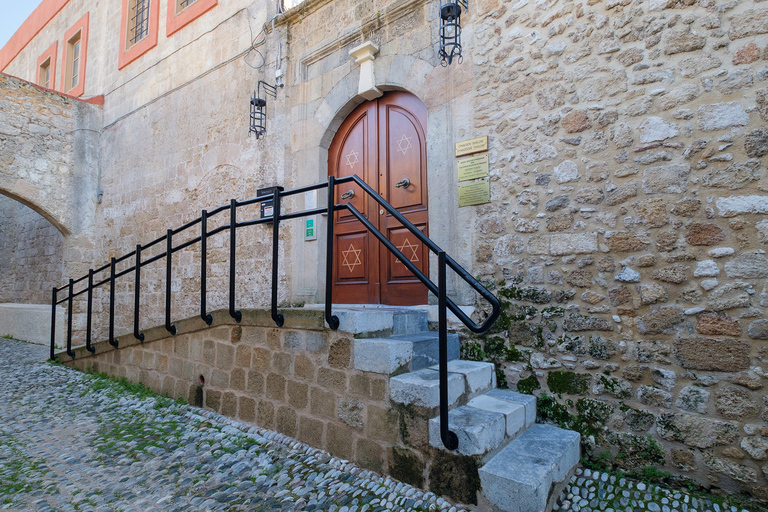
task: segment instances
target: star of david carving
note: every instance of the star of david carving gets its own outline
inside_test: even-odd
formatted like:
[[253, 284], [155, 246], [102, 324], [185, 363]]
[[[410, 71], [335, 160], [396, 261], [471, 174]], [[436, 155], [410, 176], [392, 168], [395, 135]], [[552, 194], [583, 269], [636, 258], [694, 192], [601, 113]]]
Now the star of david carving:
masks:
[[[357, 266], [362, 264], [359, 256], [363, 249], [355, 249], [351, 243], [350, 246], [346, 251], [341, 251], [344, 258], [342, 265], [343, 267], [347, 267], [351, 274]], [[354, 262], [349, 263], [349, 256], [354, 254]]]
[[398, 147], [398, 151], [405, 155], [410, 148], [412, 148], [411, 142], [411, 138], [403, 134], [400, 140], [397, 141]]
[[346, 165], [347, 165], [351, 168], [353, 168], [355, 164], [359, 162], [359, 161], [358, 157], [359, 153], [353, 150], [347, 155], [346, 156]]
[[[402, 245], [397, 247], [400, 252], [407, 256], [405, 249], [409, 249], [412, 254], [409, 260], [414, 263], [419, 261], [417, 253], [417, 249], [419, 248], [419, 244], [412, 244], [407, 236]], [[403, 264], [398, 260], [396, 261], [401, 264]]]

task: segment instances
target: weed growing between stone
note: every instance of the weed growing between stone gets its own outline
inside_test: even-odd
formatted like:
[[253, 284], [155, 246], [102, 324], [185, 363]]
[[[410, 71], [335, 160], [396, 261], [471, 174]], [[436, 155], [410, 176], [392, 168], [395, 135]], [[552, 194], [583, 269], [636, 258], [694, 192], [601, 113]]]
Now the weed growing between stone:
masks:
[[[162, 396], [140, 383], [134, 383], [128, 380], [124, 377], [116, 378], [103, 372], [95, 372], [92, 367], [88, 367], [85, 372], [91, 379], [91, 390], [98, 391], [107, 389], [106, 393], [111, 399], [126, 394], [131, 394], [141, 399], [151, 398], [157, 400], [157, 407], [164, 407], [169, 406], [174, 400], [166, 396]], [[182, 405], [186, 405], [186, 401], [182, 399], [177, 399], [176, 402]]]
[[[733, 505], [748, 504], [748, 510], [766, 510], [765, 506], [745, 495], [718, 496], [684, 477], [679, 477], [662, 470], [666, 456], [664, 447], [651, 437], [627, 432], [612, 432], [606, 427], [614, 413], [619, 413], [635, 426], [633, 430], [648, 432], [656, 417], [646, 411], [632, 409], [623, 402], [634, 395], [626, 380], [610, 375], [619, 365], [605, 365], [603, 373], [581, 373], [564, 368], [560, 361], [537, 350], [553, 346], [560, 352], [601, 362], [611, 360], [617, 353], [617, 344], [604, 336], [572, 336], [566, 333], [554, 338], [559, 329], [554, 319], [562, 319], [567, 332], [569, 326], [581, 330], [592, 325], [590, 317], [568, 312], [562, 307], [551, 303], [567, 304], [573, 297], [573, 291], [548, 291], [540, 288], [519, 286], [523, 281], [519, 276], [495, 286], [495, 292], [501, 301], [502, 312], [491, 333], [481, 336], [464, 333], [461, 350], [461, 358], [495, 363], [499, 387], [513, 387], [519, 392], [537, 396], [537, 421], [551, 423], [566, 429], [578, 431], [582, 436], [583, 467], [648, 484], [664, 484], [718, 504], [728, 500]], [[508, 384], [505, 369], [506, 363], [524, 363], [515, 365], [522, 373], [516, 382]], [[587, 398], [592, 393], [607, 395], [610, 400]], [[544, 372], [544, 377], [537, 376], [536, 370]], [[533, 356], [540, 358], [532, 364]]]
[[676, 510], [680, 509], [680, 504], [685, 503], [689, 509], [725, 511], [736, 510], [743, 512], [768, 512], [768, 506], [745, 494], [729, 494], [719, 490], [711, 491], [686, 478], [677, 477], [652, 466], [648, 466], [638, 471], [623, 472], [611, 468], [609, 451], [604, 451], [590, 459], [582, 458], [581, 463], [584, 470], [579, 469], [561, 498], [560, 508], [555, 507], [555, 511], [562, 510], [571, 510], [569, 502], [575, 503], [580, 501], [579, 491], [586, 488], [588, 496], [593, 494], [603, 496], [599, 501], [616, 510], [624, 510], [634, 502], [641, 505], [640, 509], [659, 510], [658, 504], [667, 505]]
[[28, 456], [23, 446], [12, 436], [5, 435], [3, 441], [3, 446], [0, 450], [0, 497], [3, 508], [11, 508], [22, 507], [22, 503], [16, 501], [15, 497], [22, 493], [28, 493], [43, 487], [43, 481], [39, 478], [40, 462]]

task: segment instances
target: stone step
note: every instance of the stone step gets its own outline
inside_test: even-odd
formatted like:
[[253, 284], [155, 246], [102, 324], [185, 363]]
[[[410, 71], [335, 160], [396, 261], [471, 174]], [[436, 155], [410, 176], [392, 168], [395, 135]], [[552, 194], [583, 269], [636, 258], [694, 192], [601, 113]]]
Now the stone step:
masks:
[[[464, 393], [467, 399], [472, 399], [496, 387], [496, 380], [495, 367], [493, 363], [462, 360], [457, 358], [453, 359], [449, 358], [447, 368], [448, 374], [459, 374], [463, 376], [466, 384]], [[439, 365], [436, 364], [429, 367], [430, 370], [439, 371]], [[449, 350], [449, 356], [452, 355]]]
[[[505, 389], [493, 389], [484, 394], [484, 396], [509, 403], [523, 406], [525, 411], [524, 420], [524, 430], [535, 424], [536, 418], [536, 397], [531, 395], [524, 394]], [[473, 406], [482, 408], [477, 403]]]
[[[502, 413], [485, 410], [469, 406], [462, 406], [449, 411], [448, 417], [449, 423], [449, 429], [457, 435], [459, 443], [458, 448], [453, 452], [465, 455], [482, 455], [494, 450], [501, 445], [505, 438], [506, 420]], [[429, 420], [429, 442], [431, 446], [441, 449], [446, 449], [440, 435], [440, 416]]]
[[494, 413], [502, 414], [505, 421], [505, 434], [507, 438], [513, 439], [520, 433], [530, 426], [527, 420], [524, 404], [517, 403], [493, 397], [487, 394], [483, 394], [469, 401], [468, 406], [477, 409]]
[[[390, 398], [395, 402], [410, 405], [432, 408], [439, 406], [439, 374], [437, 365], [390, 378]], [[461, 398], [467, 400], [478, 394], [485, 392], [495, 386], [494, 364], [471, 361], [453, 360], [448, 362], [448, 389], [449, 407], [453, 407]]]
[[[427, 368], [390, 378], [390, 397], [392, 401], [406, 405], [414, 405], [429, 408], [438, 407], [440, 402], [439, 387], [439, 372]], [[465, 391], [465, 383], [462, 375], [454, 373], [448, 375], [448, 395], [449, 407], [456, 404]]]
[[[427, 331], [409, 334], [396, 335], [385, 338], [370, 338], [353, 340], [353, 367], [358, 370], [391, 375], [391, 374], [421, 370], [437, 363], [439, 354], [438, 339], [438, 333]], [[451, 361], [459, 358], [459, 339], [457, 334], [448, 333], [448, 359]]]
[[[449, 429], [455, 433], [459, 439], [459, 446], [455, 453], [466, 455], [479, 455], [490, 454], [504, 443], [512, 439], [534, 423], [535, 419], [535, 397], [504, 390], [493, 389], [471, 399], [466, 405], [449, 412]], [[440, 434], [440, 423], [439, 416], [429, 421], [429, 441], [431, 446], [445, 450]], [[527, 414], [528, 409], [534, 413], [532, 417]], [[467, 379], [468, 387], [471, 379], [468, 374]], [[459, 361], [456, 363], [471, 363], [466, 361]]]
[[529, 428], [503, 449], [479, 470], [483, 497], [493, 506], [505, 512], [547, 512], [551, 511], [555, 501], [578, 464], [580, 455], [580, 435], [576, 432], [565, 430], [548, 425], [535, 424]]
[[419, 333], [428, 330], [428, 311], [424, 310], [404, 307], [360, 305], [361, 306], [334, 306], [333, 312], [340, 320], [340, 330], [354, 334], [358, 337], [376, 338], [382, 338], [393, 335], [401, 335]]

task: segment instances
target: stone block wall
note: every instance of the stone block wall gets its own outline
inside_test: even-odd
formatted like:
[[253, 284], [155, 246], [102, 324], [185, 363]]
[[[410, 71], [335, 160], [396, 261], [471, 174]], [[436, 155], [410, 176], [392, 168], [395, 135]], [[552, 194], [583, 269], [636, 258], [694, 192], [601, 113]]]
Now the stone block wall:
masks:
[[[510, 303], [498, 340], [483, 342], [503, 369], [510, 386], [553, 397], [573, 416], [563, 422], [595, 436], [593, 457], [606, 452], [608, 463], [621, 470], [654, 466], [711, 485], [768, 499], [768, 402], [764, 399], [766, 343], [768, 336], [768, 182], [764, 161], [768, 150], [768, 84], [768, 8], [757, 2], [635, 0], [546, 1], [522, 2], [484, 1], [484, 13], [473, 21], [471, 42], [475, 97], [474, 136], [490, 135], [492, 203], [476, 208], [473, 226], [478, 240], [474, 273], [489, 283], [506, 282], [499, 290]], [[467, 352], [482, 348], [470, 341]], [[552, 402], [551, 417], [559, 410]]]
[[[141, 383], [158, 392], [248, 423], [280, 432], [364, 467], [426, 488], [431, 477], [441, 494], [450, 493], [445, 483], [445, 475], [461, 475], [465, 468], [455, 466], [428, 443], [428, 419], [437, 416], [437, 410], [394, 407], [389, 400], [389, 375], [354, 370], [352, 334], [324, 329], [322, 311], [282, 310], [286, 320], [285, 328], [275, 328], [268, 310], [243, 310], [243, 321], [237, 325], [224, 310], [213, 312], [214, 321], [211, 328], [197, 318], [176, 322], [178, 334], [172, 338], [162, 327], [145, 330], [146, 341], [142, 344], [130, 335], [118, 338], [119, 349], [115, 350], [105, 341], [94, 344], [95, 354], [91, 355], [84, 347], [75, 348], [74, 360], [64, 353], [58, 354], [62, 363], [84, 370], [89, 369]], [[473, 500], [475, 488], [459, 499]], [[470, 468], [477, 473], [474, 458]]]

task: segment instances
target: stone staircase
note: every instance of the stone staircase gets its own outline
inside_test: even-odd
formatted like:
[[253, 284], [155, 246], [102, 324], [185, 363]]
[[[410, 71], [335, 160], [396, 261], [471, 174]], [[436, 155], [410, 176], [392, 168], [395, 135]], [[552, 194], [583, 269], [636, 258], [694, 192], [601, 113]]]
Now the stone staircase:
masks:
[[[459, 340], [457, 334], [448, 334], [448, 371], [449, 427], [459, 438], [459, 447], [452, 454], [475, 457], [479, 460], [479, 476], [482, 489], [478, 504], [481, 509], [520, 512], [543, 512], [551, 510], [555, 501], [573, 473], [580, 457], [580, 437], [578, 433], [536, 423], [536, 397], [496, 388], [496, 378], [493, 363], [459, 360]], [[436, 449], [447, 451], [440, 440], [439, 406], [438, 333], [428, 331], [427, 313], [416, 309], [384, 307], [343, 309], [334, 312], [340, 317], [342, 329], [357, 334], [354, 343], [354, 368], [389, 375], [389, 394], [393, 403], [427, 412], [433, 416], [429, 421], [429, 444]]]

